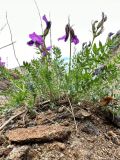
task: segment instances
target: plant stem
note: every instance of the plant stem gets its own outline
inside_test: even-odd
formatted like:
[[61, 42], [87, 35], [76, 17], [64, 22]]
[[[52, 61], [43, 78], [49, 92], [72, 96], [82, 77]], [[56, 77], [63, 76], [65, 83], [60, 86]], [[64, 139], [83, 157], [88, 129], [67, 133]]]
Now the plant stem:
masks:
[[94, 36], [92, 40], [91, 46], [93, 46], [93, 45], [95, 38]]
[[[50, 28], [50, 44], [52, 47], [52, 38], [51, 27]], [[51, 17], [49, 12], [49, 18], [51, 22]]]
[[70, 39], [70, 50], [69, 63], [69, 74], [71, 70], [71, 36]]
[[15, 115], [14, 115], [7, 120], [1, 127], [0, 125], [0, 131], [7, 125], [14, 119], [19, 116], [26, 112], [26, 110], [23, 110], [23, 111]]
[[[70, 34], [70, 45], [69, 43], [70, 47], [70, 51], [69, 60], [69, 74], [71, 70], [71, 40], [72, 38]], [[68, 23], [70, 27], [70, 17], [68, 17]]]

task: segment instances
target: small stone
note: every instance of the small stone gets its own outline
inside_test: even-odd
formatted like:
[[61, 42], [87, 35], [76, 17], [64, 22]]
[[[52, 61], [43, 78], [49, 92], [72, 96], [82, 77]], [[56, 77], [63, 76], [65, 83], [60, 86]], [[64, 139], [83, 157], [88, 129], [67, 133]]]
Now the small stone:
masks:
[[88, 133], [86, 134], [97, 135], [98, 136], [100, 134], [99, 131], [96, 126], [94, 126], [91, 122], [87, 122], [83, 128], [81, 129], [82, 131]]
[[61, 124], [64, 126], [69, 126], [70, 125], [69, 121], [65, 121]]
[[9, 155], [8, 154], [12, 151], [12, 148], [6, 148], [3, 153], [3, 154], [5, 157]]
[[60, 113], [64, 112], [65, 108], [64, 105], [62, 108], [61, 106], [58, 110], [59, 114]]
[[113, 143], [118, 144], [116, 145], [120, 145], [120, 142], [116, 134], [112, 131], [108, 131], [108, 136], [110, 136]]
[[114, 132], [110, 130], [111, 131], [108, 131], [107, 135], [108, 133], [108, 136], [116, 137], [117, 136]]
[[66, 147], [64, 143], [58, 142], [56, 142], [52, 144], [52, 149], [55, 149], [56, 151], [56, 149], [61, 151], [65, 150]]
[[82, 109], [80, 110], [79, 111], [75, 113], [75, 118], [82, 119], [89, 118], [91, 115], [92, 114], [84, 109]]
[[1, 81], [0, 82], [0, 90], [5, 91], [8, 87], [9, 86], [5, 83]]
[[0, 157], [2, 157], [4, 152], [5, 148], [2, 148], [1, 146], [0, 151]]
[[14, 145], [8, 145], [7, 148], [13, 149], [14, 147]]
[[5, 140], [3, 136], [0, 136], [0, 147], [4, 142]]
[[13, 148], [13, 149], [7, 157], [6, 160], [22, 160], [26, 159], [27, 155], [29, 151], [29, 146], [20, 146], [22, 147], [17, 147]]
[[120, 141], [119, 141], [118, 137], [112, 137], [112, 142], [117, 145], [120, 145]]

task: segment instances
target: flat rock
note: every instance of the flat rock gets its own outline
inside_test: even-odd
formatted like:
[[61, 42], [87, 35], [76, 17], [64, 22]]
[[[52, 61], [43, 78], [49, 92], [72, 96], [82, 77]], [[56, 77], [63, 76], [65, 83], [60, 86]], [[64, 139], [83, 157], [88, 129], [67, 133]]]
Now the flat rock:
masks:
[[10, 141], [14, 143], [32, 143], [37, 142], [41, 143], [45, 142], [52, 141], [56, 140], [61, 141], [68, 137], [69, 136], [71, 131], [70, 132], [70, 128], [69, 130], [68, 127], [57, 125], [39, 125], [39, 126], [24, 128], [19, 128], [11, 130], [6, 133], [6, 135], [9, 140]]

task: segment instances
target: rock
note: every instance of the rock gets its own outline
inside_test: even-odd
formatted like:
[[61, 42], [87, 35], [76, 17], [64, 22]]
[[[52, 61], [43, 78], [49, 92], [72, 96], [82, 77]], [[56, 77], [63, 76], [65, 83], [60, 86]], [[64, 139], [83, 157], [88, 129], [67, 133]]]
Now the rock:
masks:
[[4, 147], [0, 147], [0, 159], [4, 154], [5, 147], [4, 149]]
[[54, 142], [51, 146], [52, 151], [53, 150], [57, 150], [62, 151], [66, 149], [66, 145], [64, 143], [58, 142]]
[[58, 113], [61, 113], [65, 111], [65, 106], [61, 106], [63, 107], [58, 108]]
[[96, 126], [94, 126], [91, 122], [87, 122], [83, 128], [81, 129], [82, 131], [88, 133], [86, 134], [97, 135], [98, 136], [100, 134], [99, 131]]
[[7, 102], [9, 100], [6, 98], [9, 98], [2, 95], [0, 95], [0, 107], [4, 106]]
[[0, 146], [4, 143], [5, 139], [4, 136], [0, 135]]
[[68, 127], [57, 125], [42, 125], [38, 126], [25, 128], [19, 128], [11, 130], [6, 133], [6, 135], [9, 140], [10, 141], [14, 143], [25, 143], [42, 142], [40, 143], [44, 142], [57, 140], [61, 141], [68, 137], [70, 134], [70, 129], [68, 129]]
[[21, 147], [17, 147], [13, 148], [13, 149], [9, 154], [6, 159], [7, 160], [25, 160], [28, 154], [29, 150], [29, 146], [19, 146]]
[[80, 110], [75, 113], [75, 118], [79, 119], [83, 119], [88, 118], [91, 116], [91, 113], [85, 110], [86, 109], [82, 109]]
[[120, 145], [120, 142], [116, 134], [112, 131], [108, 131], [107, 135], [108, 134], [109, 137], [110, 135], [112, 142], [118, 145]]
[[8, 156], [8, 155], [12, 150], [12, 148], [6, 148], [3, 153], [4, 157]]
[[4, 91], [4, 90], [8, 89], [8, 85], [5, 83], [1, 81], [0, 82], [0, 90]]
[[65, 126], [69, 126], [70, 124], [68, 120], [64, 121], [63, 122], [61, 125]]
[[4, 157], [8, 156], [8, 155], [11, 151], [12, 149], [11, 148], [1, 147], [0, 150], [0, 158], [4, 156]]
[[108, 131], [107, 135], [108, 133], [108, 136], [116, 137], [117, 135], [111, 130], [109, 131]]

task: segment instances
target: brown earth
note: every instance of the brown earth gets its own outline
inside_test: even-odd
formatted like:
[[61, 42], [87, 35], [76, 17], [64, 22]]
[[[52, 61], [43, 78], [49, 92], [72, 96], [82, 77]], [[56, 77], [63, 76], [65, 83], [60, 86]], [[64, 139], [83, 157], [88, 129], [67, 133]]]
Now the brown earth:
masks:
[[[12, 120], [9, 124], [5, 126], [3, 130], [1, 130], [0, 141], [0, 160], [6, 159], [21, 160], [19, 159], [28, 160], [120, 160], [120, 129], [113, 125], [110, 121], [105, 118], [105, 115], [97, 109], [96, 109], [94, 104], [86, 102], [84, 102], [77, 105], [73, 104], [72, 106], [74, 111], [74, 116], [69, 105], [61, 105], [61, 107], [57, 109], [47, 109], [45, 110], [40, 108], [44, 107], [44, 106], [36, 108], [35, 114], [29, 113], [25, 113]], [[38, 141], [31, 141], [29, 138], [29, 141], [23, 143], [15, 142], [13, 143], [7, 136], [8, 131], [13, 131], [18, 129], [20, 132], [14, 136], [20, 136], [21, 129], [27, 130], [31, 128], [42, 127], [43, 124], [43, 129], [42, 131], [43, 137], [46, 132], [48, 137], [50, 132], [51, 125], [54, 129], [54, 126], [59, 125], [59, 129], [66, 127], [71, 131], [67, 138], [56, 139], [52, 138], [52, 141], [42, 141], [36, 140]], [[8, 113], [0, 118], [0, 127], [8, 119], [23, 109], [19, 108], [12, 111], [12, 112]], [[75, 115], [76, 124], [73, 118]], [[36, 135], [38, 138], [38, 134], [34, 135], [34, 140]], [[46, 130], [46, 126], [50, 126]], [[30, 137], [32, 137], [32, 131], [31, 133]], [[45, 128], [45, 133], [44, 131]]]

